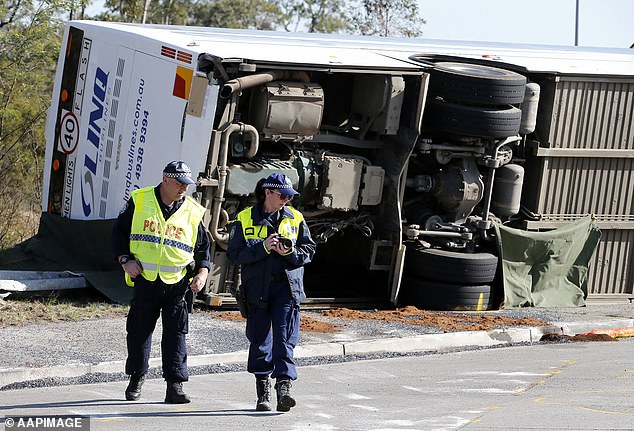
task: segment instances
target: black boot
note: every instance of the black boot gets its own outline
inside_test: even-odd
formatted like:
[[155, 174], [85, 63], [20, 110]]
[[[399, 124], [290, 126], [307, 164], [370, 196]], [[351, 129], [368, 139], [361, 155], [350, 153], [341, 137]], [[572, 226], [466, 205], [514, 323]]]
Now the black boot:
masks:
[[267, 375], [266, 378], [256, 378], [256, 386], [257, 398], [256, 411], [271, 411], [270, 396], [271, 388], [271, 384]]
[[130, 378], [129, 383], [125, 391], [126, 400], [131, 401], [135, 401], [139, 399], [141, 395], [141, 391], [143, 384], [145, 380], [145, 375], [131, 375]]
[[188, 403], [192, 400], [183, 392], [183, 387], [182, 382], [167, 381], [167, 385], [165, 401], [166, 403], [177, 404], [181, 404]]
[[277, 395], [277, 411], [285, 412], [290, 410], [290, 408], [296, 405], [295, 399], [291, 396], [290, 392], [291, 384], [291, 380], [286, 378], [278, 378], [276, 382], [275, 387]]

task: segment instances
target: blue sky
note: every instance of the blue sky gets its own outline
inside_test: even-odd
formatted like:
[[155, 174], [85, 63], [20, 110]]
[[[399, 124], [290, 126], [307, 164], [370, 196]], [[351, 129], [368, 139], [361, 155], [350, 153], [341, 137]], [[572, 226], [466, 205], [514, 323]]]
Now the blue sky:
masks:
[[[571, 46], [575, 44], [575, 12], [577, 1], [579, 5], [579, 23], [578, 46], [627, 48], [634, 43], [634, 0], [419, 0], [420, 14], [427, 22], [422, 28], [424, 38], [474, 41], [511, 42]], [[93, 5], [88, 8], [88, 13], [95, 13], [100, 10], [104, 0], [93, 0]]]
[[[500, 42], [514, 42], [534, 44], [564, 45], [571, 46], [575, 44], [575, 13], [577, 0], [419, 0], [420, 13], [427, 23], [422, 26], [424, 38], [439, 39]], [[629, 48], [634, 42], [634, 0], [578, 0], [579, 10], [578, 46]]]

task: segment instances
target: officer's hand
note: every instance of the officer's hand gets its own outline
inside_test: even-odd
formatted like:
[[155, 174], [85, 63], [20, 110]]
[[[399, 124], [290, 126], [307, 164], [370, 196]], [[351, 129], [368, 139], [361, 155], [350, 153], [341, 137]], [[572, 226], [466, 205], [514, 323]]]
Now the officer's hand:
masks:
[[134, 259], [132, 259], [123, 264], [122, 266], [123, 270], [132, 278], [135, 278], [142, 273], [142, 268], [138, 261]]
[[275, 248], [274, 249], [277, 253], [281, 255], [285, 255], [289, 253], [290, 250], [292, 250], [292, 247], [288, 248], [284, 246], [279, 240]]
[[196, 293], [200, 291], [204, 288], [206, 282], [207, 276], [207, 271], [205, 268], [201, 268], [201, 269], [198, 274], [196, 274], [193, 278], [191, 282], [190, 287], [194, 293]]
[[265, 242], [265, 246], [268, 251], [277, 251], [276, 248], [279, 243], [279, 241], [277, 238], [277, 234], [271, 234], [266, 238]]

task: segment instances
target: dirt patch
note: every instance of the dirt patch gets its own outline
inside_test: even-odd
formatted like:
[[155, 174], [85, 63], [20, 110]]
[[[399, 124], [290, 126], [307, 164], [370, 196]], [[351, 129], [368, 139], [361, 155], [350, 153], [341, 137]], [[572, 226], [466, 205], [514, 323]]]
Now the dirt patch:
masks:
[[328, 317], [348, 319], [365, 319], [416, 325], [433, 326], [441, 328], [446, 331], [484, 331], [512, 326], [547, 326], [547, 322], [531, 318], [523, 318], [517, 319], [491, 314], [473, 314], [465, 312], [438, 312], [421, 310], [413, 306], [408, 306], [403, 308], [392, 310], [361, 311], [344, 308], [333, 309], [322, 312], [324, 316]]
[[226, 312], [221, 312], [213, 316], [215, 318], [220, 318], [235, 321], [245, 321], [246, 319], [241, 316], [239, 312], [235, 311], [228, 311]]
[[[336, 325], [309, 317], [302, 314], [300, 318], [300, 331], [304, 331], [324, 333], [333, 333], [340, 332], [340, 330]], [[246, 321], [238, 312], [222, 312], [213, 317], [217, 318], [221, 318], [236, 321]]]
[[[436, 327], [440, 328], [446, 332], [455, 331], [485, 331], [514, 326], [548, 326], [547, 322], [531, 318], [523, 318], [517, 319], [491, 314], [476, 314], [465, 312], [438, 312], [422, 310], [412, 306], [391, 310], [384, 310], [362, 311], [343, 308], [330, 309], [319, 313], [322, 317], [355, 320], [370, 320]], [[342, 331], [336, 324], [302, 315], [299, 330], [326, 333], [334, 333]], [[244, 320], [238, 312], [221, 312], [214, 317], [232, 320]]]
[[339, 327], [331, 323], [322, 321], [312, 318], [304, 316], [301, 316], [300, 321], [300, 330], [305, 331], [324, 333], [335, 333], [340, 332]]

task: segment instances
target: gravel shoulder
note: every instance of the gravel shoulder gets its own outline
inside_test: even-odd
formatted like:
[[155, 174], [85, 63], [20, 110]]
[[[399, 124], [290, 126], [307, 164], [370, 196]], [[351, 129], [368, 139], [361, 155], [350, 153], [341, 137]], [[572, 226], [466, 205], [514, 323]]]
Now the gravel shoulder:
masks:
[[[607, 322], [623, 319], [634, 319], [634, 304], [618, 305], [594, 305], [578, 308], [539, 309], [535, 308], [502, 310], [477, 313], [451, 312], [431, 313], [418, 310], [419, 314], [403, 312], [370, 310], [363, 311], [340, 309], [336, 311], [302, 311], [302, 323], [299, 345], [412, 336], [470, 330], [463, 324], [455, 325], [467, 318], [474, 323], [472, 330], [488, 330], [524, 326], [540, 326], [539, 322], [549, 325], [564, 325], [569, 322], [596, 322], [598, 326]], [[96, 364], [101, 362], [121, 360], [126, 358], [125, 335], [125, 320], [126, 308], [119, 316], [88, 319], [74, 321], [34, 322], [0, 328], [0, 347], [5, 353], [0, 360], [0, 368], [39, 367], [78, 363]], [[244, 333], [245, 322], [236, 311], [222, 312], [196, 309], [190, 317], [188, 341], [188, 352], [190, 356], [222, 353], [246, 350], [248, 346]], [[153, 339], [152, 357], [160, 357], [161, 322], [159, 318]], [[484, 319], [490, 320], [487, 326], [483, 326]]]

